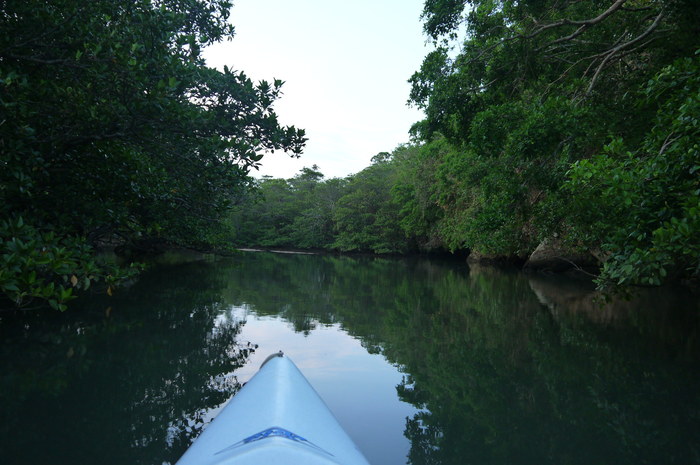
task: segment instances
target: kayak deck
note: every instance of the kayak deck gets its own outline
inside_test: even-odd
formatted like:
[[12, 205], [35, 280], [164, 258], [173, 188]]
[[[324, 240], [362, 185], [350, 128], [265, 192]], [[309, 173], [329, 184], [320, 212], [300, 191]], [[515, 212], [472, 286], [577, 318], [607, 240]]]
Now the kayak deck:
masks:
[[368, 465], [367, 461], [308, 381], [290, 359], [281, 353], [268, 358], [257, 373], [233, 398], [179, 460], [176, 465], [253, 464], [327, 464]]

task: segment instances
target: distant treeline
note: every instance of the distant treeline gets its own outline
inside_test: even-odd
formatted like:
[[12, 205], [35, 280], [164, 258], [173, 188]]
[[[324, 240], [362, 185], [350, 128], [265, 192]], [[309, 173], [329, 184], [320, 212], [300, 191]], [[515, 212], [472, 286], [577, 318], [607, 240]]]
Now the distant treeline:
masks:
[[657, 285], [670, 279], [697, 278], [700, 274], [700, 48], [700, 11], [693, 0], [556, 2], [435, 0], [426, 3], [423, 15], [425, 30], [437, 46], [412, 78], [411, 102], [425, 111], [426, 118], [413, 127], [413, 143], [376, 156], [371, 166], [351, 177], [324, 181], [317, 169], [306, 169], [290, 180], [263, 179], [254, 194], [235, 207], [232, 219], [236, 244], [250, 245], [329, 248], [342, 251], [403, 252], [414, 250], [469, 250], [481, 257], [525, 260], [544, 240], [565, 251], [592, 256], [601, 268], [600, 283]]

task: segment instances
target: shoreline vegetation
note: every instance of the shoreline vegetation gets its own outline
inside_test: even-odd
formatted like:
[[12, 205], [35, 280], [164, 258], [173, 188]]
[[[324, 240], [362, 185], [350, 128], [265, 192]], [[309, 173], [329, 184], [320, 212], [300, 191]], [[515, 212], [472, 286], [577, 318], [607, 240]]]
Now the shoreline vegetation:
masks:
[[425, 33], [435, 46], [410, 80], [409, 102], [426, 116], [412, 127], [410, 142], [375, 156], [370, 167], [345, 178], [326, 179], [315, 165], [288, 179], [253, 179], [249, 172], [259, 166], [264, 154], [277, 150], [299, 157], [307, 141], [304, 130], [279, 124], [273, 105], [282, 92], [282, 80], [253, 82], [241, 70], [208, 68], [201, 54], [206, 45], [233, 38], [232, 1], [64, 0], [47, 4], [8, 2], [0, 19], [0, 295], [0, 307], [48, 305], [62, 312], [76, 295], [98, 286], [108, 293], [139, 272], [139, 266], [119, 267], [95, 257], [99, 246], [119, 246], [125, 256], [171, 248], [227, 251], [240, 247], [269, 247], [397, 254], [416, 252], [469, 254], [472, 261], [515, 263], [524, 268], [560, 271], [574, 267], [596, 275], [598, 287], [654, 286], [681, 281], [696, 287], [700, 276], [700, 11], [693, 0], [555, 2], [426, 0], [422, 17]]

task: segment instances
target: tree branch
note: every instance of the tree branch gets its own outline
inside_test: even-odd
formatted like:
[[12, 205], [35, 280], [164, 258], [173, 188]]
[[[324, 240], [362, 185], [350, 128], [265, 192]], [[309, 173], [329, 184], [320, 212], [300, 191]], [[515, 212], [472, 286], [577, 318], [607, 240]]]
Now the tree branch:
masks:
[[647, 30], [640, 35], [630, 41], [619, 44], [608, 51], [598, 55], [597, 57], [605, 56], [604, 57], [592, 78], [586, 93], [588, 96], [592, 91], [602, 70], [609, 61], [619, 52], [643, 40], [647, 37], [657, 28], [665, 14], [663, 7]]
[[[670, 145], [676, 141], [681, 138], [681, 135], [675, 135], [675, 133], [671, 132], [672, 133], [668, 134], [663, 143], [659, 151], [659, 156], [663, 154]], [[676, 136], [674, 137], [671, 136]]]
[[67, 64], [73, 61], [73, 60], [63, 58], [59, 59], [46, 59], [29, 56], [24, 56], [12, 54], [6, 54], [5, 57], [12, 58], [17, 60], [21, 60], [30, 61], [36, 63], [48, 65], [61, 64]]
[[[523, 38], [532, 38], [546, 30], [566, 25], [577, 25], [582, 27], [578, 29], [586, 28], [599, 23], [616, 11], [620, 9], [627, 0], [616, 0], [610, 8], [596, 17], [588, 20], [584, 20], [576, 21], [565, 18], [555, 22], [539, 26], [539, 28]], [[534, 24], [537, 24], [536, 20]]]

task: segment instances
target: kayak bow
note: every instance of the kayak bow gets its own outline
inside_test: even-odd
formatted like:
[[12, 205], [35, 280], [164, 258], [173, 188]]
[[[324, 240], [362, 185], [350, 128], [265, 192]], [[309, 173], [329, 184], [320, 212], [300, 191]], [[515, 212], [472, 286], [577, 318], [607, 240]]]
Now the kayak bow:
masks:
[[367, 461], [308, 381], [290, 359], [280, 352], [267, 358], [256, 375], [237, 393], [178, 461], [176, 465], [309, 464], [369, 465]]

